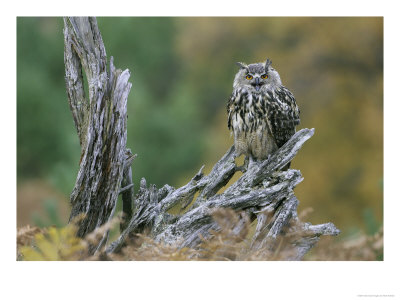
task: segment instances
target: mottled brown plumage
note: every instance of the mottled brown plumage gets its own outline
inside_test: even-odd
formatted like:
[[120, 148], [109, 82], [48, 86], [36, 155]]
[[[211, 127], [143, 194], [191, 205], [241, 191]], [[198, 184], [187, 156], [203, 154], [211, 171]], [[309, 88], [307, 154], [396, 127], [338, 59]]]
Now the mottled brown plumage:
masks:
[[271, 67], [271, 62], [269, 59], [264, 63], [260, 63], [247, 65], [243, 63], [237, 63], [241, 68], [235, 77], [232, 94], [227, 104], [228, 120], [228, 128], [233, 131], [235, 143], [235, 148], [237, 156], [244, 154], [257, 160], [263, 160], [267, 158], [279, 148], [286, 143], [295, 132], [295, 127], [300, 123], [299, 114], [300, 112], [293, 95], [287, 88], [282, 85], [278, 72]]

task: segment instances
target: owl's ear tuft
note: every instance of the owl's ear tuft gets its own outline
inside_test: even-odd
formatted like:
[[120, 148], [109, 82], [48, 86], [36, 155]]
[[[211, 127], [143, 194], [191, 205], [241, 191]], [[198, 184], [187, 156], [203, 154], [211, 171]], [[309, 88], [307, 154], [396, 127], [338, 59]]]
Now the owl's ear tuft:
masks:
[[236, 66], [237, 64], [241, 69], [245, 69], [248, 70], [248, 68], [247, 64], [246, 64], [242, 62], [236, 62]]
[[271, 67], [272, 62], [268, 57], [265, 63], [265, 72], [268, 72], [270, 65]]

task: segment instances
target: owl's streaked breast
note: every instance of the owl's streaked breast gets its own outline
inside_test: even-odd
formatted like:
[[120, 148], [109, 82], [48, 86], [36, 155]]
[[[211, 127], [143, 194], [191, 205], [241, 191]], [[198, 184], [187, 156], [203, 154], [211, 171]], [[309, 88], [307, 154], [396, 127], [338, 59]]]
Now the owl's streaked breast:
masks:
[[268, 128], [265, 106], [265, 97], [261, 94], [250, 94], [244, 89], [240, 89], [233, 93], [229, 110], [228, 126], [233, 130], [235, 145], [235, 149], [238, 156], [242, 154], [251, 155], [258, 160], [266, 159], [269, 155], [277, 150], [277, 146], [273, 137]]
[[240, 69], [235, 76], [233, 84], [234, 89], [228, 102], [227, 108], [228, 116], [228, 128], [233, 131], [235, 142], [236, 153], [239, 155], [244, 154], [252, 157], [258, 160], [263, 160], [282, 146], [292, 137], [296, 130], [296, 126], [300, 124], [300, 112], [293, 94], [283, 85], [278, 72], [271, 66], [272, 62], [268, 59], [264, 63], [246, 64], [241, 62], [237, 63]]

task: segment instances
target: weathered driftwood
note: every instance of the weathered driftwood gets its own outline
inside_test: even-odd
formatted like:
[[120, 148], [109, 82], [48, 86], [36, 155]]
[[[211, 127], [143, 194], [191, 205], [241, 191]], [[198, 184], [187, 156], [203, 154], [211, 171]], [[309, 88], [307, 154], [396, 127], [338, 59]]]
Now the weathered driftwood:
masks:
[[[219, 227], [212, 217], [213, 210], [221, 208], [229, 208], [246, 214], [248, 219], [257, 221], [257, 227], [250, 246], [253, 250], [265, 249], [274, 250], [280, 237], [291, 236], [289, 253], [285, 259], [301, 259], [319, 239], [320, 235], [336, 235], [340, 232], [332, 223], [313, 225], [301, 222], [297, 216], [298, 201], [293, 192], [294, 187], [303, 180], [299, 170], [279, 171], [293, 159], [301, 147], [314, 133], [314, 129], [303, 129], [299, 131], [269, 159], [261, 162], [252, 162], [247, 166], [236, 166], [233, 145], [215, 165], [208, 175], [203, 174], [203, 167], [186, 185], [176, 189], [168, 185], [158, 188], [142, 179], [137, 194], [133, 194], [131, 163], [135, 157], [126, 146], [127, 99], [131, 86], [128, 80], [130, 75], [128, 70], [123, 71], [115, 69], [111, 57], [109, 72], [106, 68], [107, 62], [105, 50], [95, 18], [64, 18], [66, 84], [70, 105], [82, 149], [80, 167], [75, 186], [71, 195], [72, 209], [70, 219], [82, 214], [86, 215], [79, 227], [78, 235], [82, 237], [108, 221], [113, 216], [119, 194], [122, 194], [124, 216], [120, 225], [121, 233], [118, 239], [105, 248], [108, 253], [119, 251], [129, 239], [134, 239], [136, 233], [146, 233], [157, 241], [182, 247], [197, 247], [201, 242], [201, 238], [211, 238], [211, 231], [218, 231]], [[191, 205], [186, 212], [180, 215], [172, 215], [168, 211], [177, 204], [184, 208]], [[229, 181], [236, 172], [243, 172], [242, 176], [224, 191], [218, 193]], [[82, 65], [88, 79], [89, 99], [85, 98], [82, 70]], [[107, 233], [99, 244], [93, 246], [93, 252], [106, 244]], [[245, 222], [237, 226], [238, 233]]]
[[[257, 227], [250, 247], [255, 250], [265, 248], [273, 250], [276, 245], [277, 237], [289, 230], [295, 231], [297, 237], [292, 244], [292, 251], [287, 259], [299, 260], [308, 252], [319, 239], [320, 235], [336, 235], [340, 232], [332, 223], [313, 225], [300, 222], [297, 217], [297, 209], [298, 201], [293, 192], [294, 187], [303, 180], [299, 170], [278, 171], [292, 160], [305, 141], [309, 139], [314, 133], [314, 129], [301, 129], [286, 144], [267, 160], [260, 162], [253, 162], [239, 179], [223, 192], [218, 194], [219, 190], [230, 180], [235, 173], [244, 170], [235, 164], [235, 155], [233, 145], [216, 164], [209, 175], [204, 175], [201, 168], [188, 184], [176, 190], [167, 185], [158, 190], [153, 184], [147, 187], [145, 179], [142, 179], [141, 186], [135, 198], [137, 209], [130, 222], [117, 240], [107, 247], [108, 252], [118, 251], [123, 245], [125, 240], [134, 233], [140, 233], [147, 229], [152, 237], [157, 241], [184, 247], [195, 247], [201, 243], [201, 237], [205, 238], [210, 237], [210, 230], [218, 231], [218, 226], [212, 217], [212, 212], [218, 208], [229, 208], [239, 211], [245, 211], [253, 221], [257, 217]], [[186, 213], [175, 217], [167, 211], [176, 204], [190, 202], [198, 191], [199, 195]]]
[[[108, 71], [106, 52], [97, 24], [96, 18], [74, 17], [64, 18], [64, 41], [65, 49], [64, 54], [66, 87], [70, 106], [81, 145], [81, 159], [76, 182], [70, 197], [72, 206], [70, 220], [83, 213], [85, 217], [79, 224], [78, 236], [82, 237], [96, 228], [109, 221], [113, 215], [120, 190], [124, 172], [128, 175], [128, 180], [123, 183], [129, 183], [129, 166], [124, 162], [131, 157], [126, 149], [126, 141], [127, 99], [131, 86], [128, 81], [130, 74], [128, 70], [122, 71], [114, 67], [113, 58], [111, 58]], [[87, 78], [89, 91], [87, 99], [85, 95], [82, 71], [82, 65]], [[106, 242], [107, 234], [105, 234], [99, 245], [94, 245], [93, 251]]]

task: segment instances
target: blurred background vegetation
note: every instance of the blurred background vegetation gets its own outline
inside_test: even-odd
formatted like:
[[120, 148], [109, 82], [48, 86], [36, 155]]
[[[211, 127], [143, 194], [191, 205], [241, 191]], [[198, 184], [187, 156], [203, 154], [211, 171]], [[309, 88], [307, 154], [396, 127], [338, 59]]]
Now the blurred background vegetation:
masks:
[[[300, 169], [305, 179], [295, 190], [300, 202], [299, 211], [311, 206], [315, 211], [306, 217], [312, 223], [334, 222], [342, 231], [342, 238], [358, 232], [373, 234], [383, 223], [383, 18], [346, 17], [332, 18], [291, 17], [235, 18], [159, 18], [147, 17], [125, 18], [106, 17], [97, 19], [108, 57], [113, 56], [116, 67], [131, 70], [132, 89], [128, 101], [128, 145], [138, 156], [133, 165], [134, 181], [137, 185], [141, 177], [160, 186], [166, 183], [176, 186], [186, 183], [204, 163], [207, 172], [233, 143], [227, 128], [225, 105], [231, 92], [234, 75], [237, 71], [236, 60], [250, 63], [262, 61], [269, 57], [280, 74], [283, 82], [294, 94], [301, 109], [301, 127], [316, 128], [315, 135], [301, 150], [292, 164], [292, 168]], [[79, 166], [80, 150], [65, 90], [63, 56], [63, 18], [23, 18], [17, 20], [17, 227], [28, 224], [43, 226], [66, 224], [69, 214], [69, 194], [72, 190]]]

